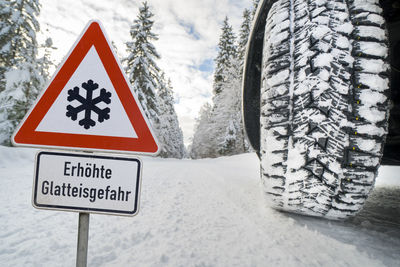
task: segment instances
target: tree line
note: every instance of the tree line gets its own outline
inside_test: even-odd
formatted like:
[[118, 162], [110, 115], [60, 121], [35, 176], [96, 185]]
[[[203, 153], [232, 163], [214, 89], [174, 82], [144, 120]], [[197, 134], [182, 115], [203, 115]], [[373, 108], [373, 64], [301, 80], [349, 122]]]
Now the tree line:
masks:
[[250, 32], [251, 26], [259, 1], [260, 0], [253, 0], [253, 5], [250, 11], [248, 8], [243, 11], [242, 22], [237, 39], [227, 16], [223, 22], [218, 47], [218, 53], [215, 59], [215, 67], [213, 85], [213, 96], [211, 104], [207, 102], [202, 106], [197, 119], [190, 149], [190, 157], [195, 159], [200, 158], [226, 156], [243, 153], [252, 151], [245, 136], [241, 108], [241, 87], [243, 70], [246, 47]]

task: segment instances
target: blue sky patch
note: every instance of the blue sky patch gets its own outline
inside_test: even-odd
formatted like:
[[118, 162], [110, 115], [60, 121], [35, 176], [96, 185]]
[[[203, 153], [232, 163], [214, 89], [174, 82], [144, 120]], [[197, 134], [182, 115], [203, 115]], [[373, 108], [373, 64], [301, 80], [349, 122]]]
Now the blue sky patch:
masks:
[[195, 40], [200, 40], [201, 38], [200, 34], [197, 32], [193, 24], [192, 23], [188, 23], [181, 19], [177, 18], [178, 23], [184, 28], [187, 33], [193, 37], [194, 37]]
[[205, 72], [212, 72], [214, 69], [214, 63], [213, 59], [208, 59], [204, 60], [198, 67], [200, 71]]

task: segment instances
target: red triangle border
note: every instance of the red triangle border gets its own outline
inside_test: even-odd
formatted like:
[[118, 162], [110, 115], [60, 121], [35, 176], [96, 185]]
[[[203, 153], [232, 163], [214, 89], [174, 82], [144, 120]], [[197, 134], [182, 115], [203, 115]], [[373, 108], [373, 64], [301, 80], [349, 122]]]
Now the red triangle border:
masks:
[[[99, 21], [91, 21], [85, 29], [80, 37], [59, 69], [47, 88], [31, 110], [25, 117], [16, 132], [12, 138], [13, 143], [18, 146], [49, 147], [57, 147], [66, 149], [81, 150], [96, 150], [135, 153], [156, 154], [158, 150], [157, 142], [142, 111], [139, 106], [119, 65], [111, 49], [101, 25]], [[131, 123], [136, 132], [138, 138], [118, 137], [92, 135], [46, 132], [34, 131], [38, 126], [88, 52], [92, 46], [94, 46]]]

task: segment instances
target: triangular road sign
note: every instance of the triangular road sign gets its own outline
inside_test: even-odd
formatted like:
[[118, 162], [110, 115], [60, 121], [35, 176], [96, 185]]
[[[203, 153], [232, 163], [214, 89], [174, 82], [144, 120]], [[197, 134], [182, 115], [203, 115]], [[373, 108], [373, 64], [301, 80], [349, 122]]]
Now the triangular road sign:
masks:
[[154, 154], [158, 153], [158, 145], [155, 137], [151, 130], [150, 125], [130, 87], [119, 63], [114, 55], [100, 22], [91, 20], [59, 68], [47, 87], [27, 114], [14, 134], [12, 140], [15, 145], [25, 146], [59, 148], [79, 150], [91, 150]]

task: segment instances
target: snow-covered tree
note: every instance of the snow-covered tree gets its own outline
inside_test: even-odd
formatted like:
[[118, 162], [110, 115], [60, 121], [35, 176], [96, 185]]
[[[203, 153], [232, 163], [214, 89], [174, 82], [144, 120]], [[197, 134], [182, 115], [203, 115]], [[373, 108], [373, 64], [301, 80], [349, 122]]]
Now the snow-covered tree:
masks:
[[[243, 19], [239, 33], [238, 50], [238, 58], [240, 66], [240, 85], [242, 85], [244, 62], [245, 60], [247, 45], [253, 21], [253, 16], [250, 10], [245, 9], [243, 13], [242, 19]], [[245, 136], [244, 124], [242, 116], [240, 116], [240, 123], [241, 137], [243, 137], [244, 152], [248, 152], [252, 150]], [[259, 0], [255, 0], [253, 3], [253, 9], [257, 8]], [[241, 103], [239, 103], [239, 110], [241, 110]], [[239, 97], [242, 98], [242, 96], [240, 93]], [[241, 88], [240, 91], [241, 93]]]
[[159, 123], [159, 108], [157, 100], [157, 92], [158, 74], [160, 70], [155, 61], [155, 60], [160, 58], [152, 42], [158, 40], [158, 36], [151, 31], [155, 21], [151, 20], [154, 15], [150, 10], [146, 1], [139, 9], [139, 13], [130, 29], [130, 33], [132, 40], [126, 43], [128, 55], [128, 57], [124, 60], [127, 65], [126, 70], [129, 80], [132, 85], [135, 92], [146, 115], [152, 124], [154, 126]]
[[238, 44], [238, 56], [240, 63], [241, 61], [241, 66], [243, 66], [244, 59], [246, 51], [247, 44], [250, 32], [251, 25], [252, 21], [251, 13], [249, 9], [245, 9], [242, 16], [243, 20], [240, 28]]
[[154, 15], [150, 11], [149, 7], [145, 1], [139, 9], [139, 13], [130, 30], [132, 40], [126, 43], [129, 55], [124, 61], [129, 80], [132, 85], [134, 90], [147, 117], [151, 123], [160, 144], [160, 156], [165, 157], [169, 157], [182, 158], [185, 154], [185, 150], [183, 142], [183, 135], [179, 125], [176, 113], [173, 105], [174, 103], [171, 83], [166, 82], [165, 76], [156, 63], [156, 60], [160, 58], [152, 42], [158, 39], [157, 35], [152, 32], [152, 28], [154, 23], [152, 19]]
[[[231, 27], [226, 19], [223, 26], [219, 46], [219, 53], [216, 62], [223, 62], [220, 67], [216, 66], [216, 74], [218, 72], [219, 80], [214, 82], [214, 88], [218, 88], [219, 91], [214, 90], [211, 125], [210, 126], [214, 144], [214, 148], [217, 155], [231, 155], [246, 152], [245, 148], [243, 126], [241, 115], [241, 68], [243, 60], [240, 57], [240, 49], [238, 54], [237, 51], [236, 41]], [[248, 36], [249, 12], [245, 11], [246, 17], [241, 29], [239, 47], [242, 42], [245, 47], [246, 39], [246, 32]], [[229, 45], [220, 45], [226, 43]], [[219, 61], [222, 57], [223, 61]]]
[[231, 57], [237, 57], [237, 47], [235, 43], [235, 36], [232, 27], [229, 23], [230, 22], [227, 16], [223, 22], [222, 33], [219, 40], [218, 49], [218, 54], [215, 60], [215, 66], [216, 64], [214, 75], [214, 79], [213, 90], [215, 95], [221, 93], [221, 87], [224, 82], [222, 75], [222, 72], [229, 66]]
[[17, 63], [24, 60], [23, 56], [31, 56], [31, 54], [37, 52], [31, 47], [37, 47], [36, 32], [39, 31], [39, 24], [36, 18], [40, 10], [40, 6], [37, 0], [1, 0], [0, 3], [0, 77], [1, 81], [0, 88], [0, 92], [5, 89], [5, 84], [4, 75], [11, 67], [15, 67]]
[[39, 47], [43, 50], [43, 55], [37, 60], [37, 64], [39, 72], [39, 73], [44, 79], [46, 81], [48, 80], [50, 76], [51, 68], [55, 66], [54, 62], [51, 59], [51, 51], [57, 49], [53, 46], [53, 42], [51, 38], [48, 38], [44, 41], [46, 42]]
[[114, 52], [117, 58], [120, 58], [119, 52], [117, 47], [114, 41], [111, 41], [111, 44]]
[[[46, 78], [42, 75], [45, 70], [41, 64], [37, 59], [37, 53], [38, 45], [36, 39], [36, 32], [39, 31], [39, 24], [36, 18], [40, 11], [40, 6], [37, 0], [17, 0], [13, 1], [5, 1], [9, 4], [5, 11], [5, 17], [1, 16], [0, 43], [0, 68], [3, 88], [0, 94], [0, 144], [10, 145], [10, 137], [15, 128], [32, 104], [43, 86]], [[2, 1], [0, 7], [4, 7], [4, 1]]]
[[161, 144], [160, 155], [161, 157], [165, 157], [182, 158], [185, 156], [185, 149], [183, 139], [183, 134], [178, 121], [174, 106], [173, 90], [172, 88], [171, 81], [166, 82], [164, 73], [162, 73], [160, 79], [158, 94], [159, 98], [160, 106], [160, 115], [159, 113], [160, 122], [157, 129], [159, 140]]
[[9, 68], [13, 66], [13, 56], [11, 50], [11, 41], [13, 33], [12, 28], [13, 24], [11, 18], [13, 9], [12, 9], [9, 1], [1, 0], [0, 3], [0, 92], [4, 91], [5, 87], [5, 73]]
[[249, 151], [244, 136], [244, 130], [241, 113], [241, 83], [243, 59], [251, 22], [249, 10], [245, 10], [243, 16], [244, 20], [240, 31], [238, 48], [236, 45], [235, 37], [227, 18], [224, 22], [218, 47], [219, 49], [216, 61], [216, 67], [215, 71], [213, 103], [211, 108], [203, 108], [196, 126], [191, 149], [191, 156], [196, 158], [201, 157], [212, 157], [237, 154]]
[[243, 125], [241, 115], [241, 80], [239, 59], [231, 57], [229, 66], [221, 73], [225, 82], [220, 89], [222, 89], [220, 95], [215, 95], [213, 100], [214, 104], [212, 113], [214, 124], [215, 137], [217, 142], [216, 148], [219, 155], [231, 155], [245, 152], [244, 138], [243, 133]]
[[216, 157], [217, 155], [214, 147], [214, 143], [210, 141], [213, 141], [213, 137], [210, 133], [210, 126], [212, 123], [212, 107], [207, 101], [202, 107], [199, 113], [199, 117], [197, 118], [193, 136], [192, 141], [190, 152], [190, 157], [195, 159], [209, 157]]

